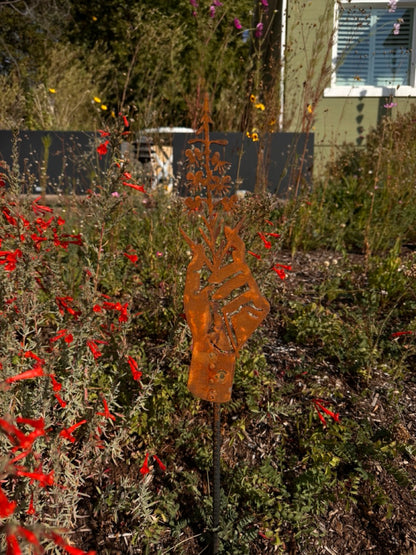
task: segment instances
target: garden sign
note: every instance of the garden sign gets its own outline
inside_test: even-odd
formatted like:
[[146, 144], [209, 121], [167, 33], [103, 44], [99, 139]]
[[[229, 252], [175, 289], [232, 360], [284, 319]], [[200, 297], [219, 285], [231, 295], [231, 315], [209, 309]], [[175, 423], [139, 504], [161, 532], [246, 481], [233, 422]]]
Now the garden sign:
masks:
[[214, 414], [213, 425], [213, 506], [212, 553], [217, 553], [220, 497], [220, 404], [230, 400], [234, 376], [236, 359], [242, 347], [268, 314], [270, 305], [262, 295], [245, 260], [245, 245], [239, 234], [243, 220], [232, 226], [232, 216], [237, 200], [236, 196], [228, 196], [231, 179], [226, 172], [228, 163], [222, 160], [219, 153], [211, 149], [215, 144], [224, 145], [226, 141], [220, 139], [210, 140], [209, 127], [212, 122], [210, 115], [208, 95], [205, 95], [202, 119], [195, 137], [188, 141], [190, 147], [185, 152], [189, 170], [186, 177], [191, 196], [185, 200], [188, 210], [197, 213], [201, 220], [199, 229], [200, 241], [194, 241], [182, 230], [182, 234], [190, 247], [192, 256], [187, 271], [184, 295], [184, 307], [187, 321], [192, 334], [192, 356], [187, 386], [194, 396], [213, 403]]

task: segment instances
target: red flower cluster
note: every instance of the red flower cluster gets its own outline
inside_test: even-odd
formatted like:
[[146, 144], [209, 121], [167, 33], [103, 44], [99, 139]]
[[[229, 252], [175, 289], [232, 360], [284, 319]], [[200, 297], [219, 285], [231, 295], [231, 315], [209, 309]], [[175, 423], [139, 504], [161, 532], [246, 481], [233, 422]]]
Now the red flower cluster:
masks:
[[292, 269], [290, 265], [286, 265], [278, 263], [277, 263], [272, 267], [273, 271], [275, 271], [280, 278], [280, 279], [284, 280], [286, 277], [285, 269], [287, 271], [289, 271]]
[[0, 251], [0, 265], [4, 265], [5, 271], [12, 271], [16, 269], [17, 259], [22, 257], [22, 251], [18, 248], [13, 251]]
[[[96, 303], [93, 307], [93, 312], [101, 312], [104, 310], [113, 310], [120, 313], [119, 317], [118, 319], [120, 323], [127, 322], [128, 320], [128, 303], [124, 303], [123, 305], [119, 302], [104, 301], [101, 305]], [[103, 297], [110, 298], [104, 294]]]
[[[263, 246], [269, 251], [272, 247], [272, 242], [267, 237], [279, 238], [281, 234], [274, 232], [257, 232], [257, 234], [263, 242]], [[289, 271], [293, 268], [289, 265], [287, 265], [276, 263], [271, 268], [283, 281], [286, 277], [286, 271]], [[252, 251], [248, 251], [249, 254], [259, 260], [260, 260], [262, 256]], [[264, 220], [268, 225], [273, 226], [274, 224], [269, 220]]]
[[314, 399], [313, 402], [315, 408], [317, 412], [318, 416], [322, 423], [325, 428], [327, 424], [327, 423], [322, 413], [322, 412], [328, 416], [330, 416], [335, 422], [339, 422], [339, 414], [332, 411], [327, 408], [326, 407], [327, 402], [321, 399]]
[[101, 344], [107, 344], [109, 343], [102, 340], [87, 340], [87, 345], [92, 353], [95, 360], [102, 356], [102, 352], [99, 349], [97, 345], [98, 343]]
[[138, 185], [129, 181], [133, 179], [130, 173], [126, 172], [124, 172], [121, 177], [122, 183], [123, 185], [137, 190], [144, 193], [146, 192], [143, 185]]
[[73, 335], [70, 333], [68, 333], [67, 329], [61, 329], [63, 330], [59, 330], [55, 336], [49, 340], [52, 344], [53, 343], [63, 338], [66, 343], [70, 344], [73, 340]]
[[[149, 453], [146, 453], [144, 462], [143, 463], [141, 469], [140, 467], [140, 472], [143, 476], [149, 473], [150, 471], [149, 464]], [[152, 458], [155, 460], [162, 472], [166, 470], [166, 467], [162, 462], [156, 455], [152, 455]]]
[[62, 315], [66, 312], [73, 316], [76, 321], [81, 314], [81, 313], [82, 312], [78, 311], [71, 307], [69, 303], [73, 303], [73, 298], [69, 296], [65, 296], [61, 297], [56, 297], [56, 302], [58, 306], [59, 311]]
[[[6, 536], [6, 555], [21, 555], [22, 553], [19, 542], [17, 538], [22, 538], [27, 542], [33, 545], [35, 549], [35, 553], [41, 553], [43, 552], [37, 535], [31, 530], [20, 525], [18, 526], [14, 526]], [[96, 551], [90, 551], [86, 552], [67, 543], [62, 536], [54, 532], [44, 532], [42, 535], [47, 538], [52, 540], [55, 544], [63, 549], [67, 553], [71, 555], [96, 555]]]

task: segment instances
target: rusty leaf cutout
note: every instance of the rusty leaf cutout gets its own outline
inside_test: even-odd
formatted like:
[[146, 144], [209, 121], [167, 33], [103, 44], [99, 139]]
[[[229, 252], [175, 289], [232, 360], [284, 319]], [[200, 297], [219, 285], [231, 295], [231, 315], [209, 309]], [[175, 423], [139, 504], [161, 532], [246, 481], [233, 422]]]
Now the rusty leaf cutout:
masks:
[[189, 144], [202, 146], [188, 149], [186, 154], [190, 168], [187, 177], [190, 190], [195, 197], [184, 201], [189, 210], [201, 210], [204, 227], [199, 229], [202, 241], [197, 243], [180, 230], [191, 249], [192, 257], [187, 270], [184, 297], [185, 314], [192, 334], [193, 343], [188, 388], [196, 397], [216, 403], [222, 403], [230, 400], [235, 369], [235, 362], [241, 348], [269, 313], [269, 304], [260, 291], [245, 260], [245, 245], [239, 234], [242, 221], [233, 227], [225, 224], [219, 213], [232, 211], [236, 202], [236, 197], [220, 197], [228, 191], [230, 179], [225, 173], [227, 162], [222, 161], [219, 152], [211, 153], [211, 146], [215, 144], [224, 145], [226, 141], [210, 140], [209, 133], [210, 116], [208, 96], [205, 97], [201, 128], [196, 133], [203, 136], [189, 140]]

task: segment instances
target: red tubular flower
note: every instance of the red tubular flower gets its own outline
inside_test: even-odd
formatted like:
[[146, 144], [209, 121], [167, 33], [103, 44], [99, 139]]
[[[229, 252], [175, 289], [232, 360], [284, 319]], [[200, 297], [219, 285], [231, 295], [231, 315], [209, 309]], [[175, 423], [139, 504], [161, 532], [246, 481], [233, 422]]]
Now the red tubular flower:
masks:
[[37, 437], [45, 435], [44, 424], [43, 419], [35, 420], [19, 418], [18, 417], [17, 422], [26, 423], [35, 428], [35, 430], [27, 435], [18, 428], [6, 420], [0, 418], [0, 426], [12, 444], [16, 446], [11, 450], [14, 452], [20, 449], [24, 451], [30, 451], [34, 441]]
[[19, 536], [23, 537], [29, 542], [36, 546], [37, 550], [35, 551], [39, 552], [40, 548], [40, 544], [38, 539], [35, 533], [32, 531], [22, 526], [18, 526], [16, 531]]
[[109, 144], [109, 140], [104, 141], [106, 142], [100, 144], [96, 149], [101, 159], [102, 156], [107, 154], [108, 150], [107, 145]]
[[272, 245], [270, 241], [268, 241], [266, 237], [263, 233], [259, 232], [257, 233], [263, 242], [264, 246], [266, 249], [270, 249]]
[[33, 210], [35, 214], [48, 213], [52, 213], [53, 211], [53, 209], [49, 207], [42, 205], [37, 204], [37, 203], [41, 198], [41, 196], [38, 196], [32, 203], [32, 210]]
[[125, 303], [120, 309], [120, 314], [119, 319], [118, 319], [120, 323], [127, 322], [128, 320], [128, 303]]
[[153, 455], [153, 459], [156, 461], [159, 466], [162, 472], [166, 470], [166, 467], [159, 458], [155, 455]]
[[48, 219], [50, 220], [45, 221], [43, 218], [39, 217], [35, 220], [35, 222], [37, 226], [39, 232], [41, 233], [47, 229], [52, 223], [54, 219], [54, 216], [52, 216]]
[[6, 555], [21, 555], [21, 551], [18, 540], [14, 534], [8, 534], [6, 538]]
[[20, 424], [25, 424], [30, 426], [38, 430], [40, 430], [44, 431], [45, 422], [43, 418], [35, 419], [26, 418], [22, 417], [16, 417], [16, 422]]
[[54, 484], [54, 473], [53, 469], [48, 475], [42, 472], [33, 472], [27, 471], [21, 467], [16, 467], [16, 475], [20, 477], [27, 477], [33, 480], [38, 481], [40, 486], [43, 487], [50, 486]]
[[67, 332], [67, 329], [62, 329], [57, 332], [57, 335], [50, 339], [48, 340], [52, 343], [57, 341], [65, 336]]
[[54, 396], [62, 408], [65, 408], [67, 405], [67, 403], [62, 399], [58, 393], [55, 393]]
[[76, 320], [81, 314], [81, 312], [79, 311], [74, 310], [68, 303], [73, 301], [73, 298], [68, 296], [64, 296], [66, 297], [56, 297], [56, 301], [58, 305], [58, 308], [61, 314], [64, 314], [66, 310], [69, 314], [71, 314]]
[[324, 406], [326, 403], [324, 400], [320, 399], [314, 399], [313, 401], [315, 408], [322, 423], [325, 427], [327, 425], [326, 421], [324, 417], [321, 412], [321, 411], [332, 418], [335, 422], [339, 422], [339, 413], [335, 413]]
[[36, 378], [37, 377], [42, 377], [44, 374], [43, 368], [38, 364], [32, 369], [26, 371], [14, 376], [5, 379], [6, 383], [13, 383], [20, 380]]
[[141, 192], [146, 193], [146, 192], [143, 185], [138, 185], [133, 183], [129, 183], [125, 181], [124, 181], [121, 183], [125, 186], [132, 188]]
[[26, 513], [30, 515], [34, 515], [36, 512], [34, 506], [33, 498], [33, 494], [32, 492], [30, 499], [29, 506], [26, 512]]
[[9, 501], [9, 500], [3, 490], [0, 487], [0, 518], [6, 518], [12, 514], [14, 513], [17, 503], [16, 501]]
[[30, 222], [21, 215], [19, 215], [20, 220], [22, 221], [25, 228], [26, 228], [30, 227]]
[[114, 421], [116, 420], [116, 417], [109, 412], [108, 404], [105, 398], [103, 398], [104, 412], [99, 412], [95, 414], [102, 416], [103, 416], [110, 419]]
[[149, 454], [147, 453], [146, 452], [145, 459], [141, 468], [140, 469], [140, 473], [143, 475], [145, 475], [150, 472], [149, 465], [148, 467], [148, 462]]
[[138, 260], [138, 256], [135, 254], [122, 253], [134, 264], [136, 264]]
[[102, 356], [102, 353], [98, 348], [95, 342], [90, 340], [88, 340], [87, 343], [87, 345], [92, 353], [95, 360]]
[[261, 256], [251, 251], [248, 251], [249, 254], [258, 259], [261, 259]]
[[58, 331], [56, 336], [55, 336], [49, 340], [52, 344], [53, 343], [63, 338], [65, 342], [69, 344], [73, 341], [73, 335], [67, 332], [67, 329], [63, 329]]
[[11, 225], [16, 226], [17, 224], [17, 223], [16, 219], [12, 216], [11, 217], [10, 211], [8, 208], [4, 208], [3, 210], [3, 214], [5, 218]]
[[61, 390], [62, 388], [62, 384], [58, 382], [53, 374], [49, 374], [49, 376], [51, 380], [53, 388], [53, 391], [57, 392]]
[[31, 238], [35, 244], [35, 247], [37, 251], [40, 251], [41, 246], [42, 242], [47, 241], [47, 238], [45, 237], [39, 236], [34, 233], [32, 233], [31, 236]]
[[128, 356], [128, 361], [132, 374], [134, 380], [138, 381], [141, 379], [142, 373], [142, 372], [138, 370], [138, 363], [130, 356]]
[[105, 137], [107, 137], [111, 135], [111, 133], [107, 131], [102, 130], [98, 130], [98, 132], [102, 138]]
[[41, 358], [32, 351], [29, 350], [24, 353], [24, 358], [30, 358], [36, 360], [40, 365], [44, 365], [45, 364], [45, 360]]
[[73, 431], [78, 427], [86, 423], [88, 421], [84, 419], [85, 420], [79, 421], [81, 422], [76, 423], [68, 428], [61, 430], [60, 434], [59, 435], [64, 438], [69, 440], [69, 441], [73, 443], [77, 440], [76, 439], [72, 434]]
[[59, 238], [55, 229], [54, 231], [54, 245], [56, 246], [60, 246], [65, 249], [67, 249], [70, 244], [82, 245], [82, 239], [81, 234], [64, 234], [60, 237]]
[[286, 277], [286, 275], [285, 270], [290, 271], [292, 266], [280, 264], [275, 264], [272, 269], [275, 271], [280, 278], [280, 279], [284, 280]]
[[399, 337], [405, 335], [410, 335], [414, 333], [415, 332], [408, 330], [410, 331], [401, 331], [395, 332], [391, 334], [391, 338], [394, 338]]
[[71, 555], [96, 555], [96, 551], [90, 551], [86, 552], [82, 550], [75, 547], [71, 546], [58, 534], [54, 532], [50, 532], [50, 533], [45, 535], [54, 541], [56, 545], [62, 548]]
[[264, 235], [273, 237], [275, 238], [279, 238], [280, 236], [280, 234], [273, 232], [267, 232], [269, 233], [265, 233]]

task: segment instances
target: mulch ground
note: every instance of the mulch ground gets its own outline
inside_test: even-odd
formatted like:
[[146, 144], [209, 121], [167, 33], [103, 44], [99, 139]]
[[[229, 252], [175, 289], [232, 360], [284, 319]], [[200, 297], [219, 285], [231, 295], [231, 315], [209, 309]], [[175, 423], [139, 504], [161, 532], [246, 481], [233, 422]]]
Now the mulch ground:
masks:
[[[311, 539], [311, 545], [300, 548], [295, 544], [286, 546], [288, 555], [416, 555], [416, 458], [407, 453], [394, 462], [397, 468], [405, 470], [411, 478], [410, 486], [402, 487], [391, 473], [377, 463], [370, 469], [394, 510], [390, 514], [385, 504], [376, 509], [369, 501], [370, 494], [363, 487], [357, 504], [353, 504], [347, 509], [344, 503], [334, 503], [324, 517], [318, 518], [319, 545]], [[372, 394], [360, 395], [360, 384], [352, 382], [336, 372], [330, 363], [322, 368], [321, 379], [326, 381], [328, 386], [337, 388], [345, 402], [344, 411], [358, 410], [348, 399], [360, 397], [362, 405], [358, 408], [361, 414], [365, 414], [383, 428], [391, 428], [392, 416], [389, 410], [392, 401], [382, 394], [386, 389], [386, 374], [376, 371], [371, 380]], [[278, 262], [292, 265], [292, 270], [286, 281], [284, 294], [297, 300], [300, 285], [302, 290], [302, 299], [307, 303], [308, 291], [313, 295], [316, 285], [326, 277], [329, 267], [342, 263], [341, 256], [325, 251], [298, 253], [293, 257], [288, 253], [282, 253]], [[269, 364], [280, 370], [308, 357], [307, 348], [296, 344], [282, 344], [276, 331], [278, 324], [278, 314], [273, 315], [266, 328], [269, 341], [265, 348], [265, 354]], [[399, 400], [401, 419], [395, 425], [394, 431], [398, 441], [414, 443], [416, 436], [416, 374], [409, 373], [404, 379], [402, 394]], [[364, 256], [351, 254], [351, 265], [364, 265]], [[310, 357], [312, 363], [313, 356], [311, 352]]]

